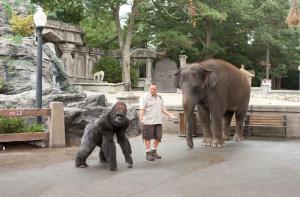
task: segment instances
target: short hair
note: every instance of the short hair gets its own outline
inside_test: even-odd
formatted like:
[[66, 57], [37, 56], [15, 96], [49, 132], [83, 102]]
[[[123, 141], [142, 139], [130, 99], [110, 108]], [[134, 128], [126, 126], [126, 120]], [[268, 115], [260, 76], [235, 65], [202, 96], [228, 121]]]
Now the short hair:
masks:
[[153, 85], [157, 86], [157, 83], [155, 82], [151, 82], [150, 86], [151, 85]]

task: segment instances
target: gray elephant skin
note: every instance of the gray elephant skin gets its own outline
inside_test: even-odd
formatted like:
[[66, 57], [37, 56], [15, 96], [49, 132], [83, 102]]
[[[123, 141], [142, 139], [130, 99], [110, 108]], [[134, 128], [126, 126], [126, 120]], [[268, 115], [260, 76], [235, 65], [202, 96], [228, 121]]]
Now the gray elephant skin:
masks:
[[177, 88], [181, 89], [182, 93], [182, 100], [187, 130], [186, 141], [188, 146], [192, 148], [194, 146], [192, 132], [192, 117], [196, 105], [198, 113], [203, 126], [204, 135], [203, 138], [203, 145], [219, 147], [224, 145], [224, 140], [229, 140], [230, 136], [229, 132], [231, 120], [234, 113], [236, 121], [235, 133], [233, 139], [237, 141], [243, 140], [243, 123], [248, 107], [250, 96], [250, 87], [248, 79], [246, 75], [233, 65], [223, 60], [216, 59], [212, 59], [196, 63], [188, 64], [183, 68], [179, 68], [175, 76], [175, 84]]

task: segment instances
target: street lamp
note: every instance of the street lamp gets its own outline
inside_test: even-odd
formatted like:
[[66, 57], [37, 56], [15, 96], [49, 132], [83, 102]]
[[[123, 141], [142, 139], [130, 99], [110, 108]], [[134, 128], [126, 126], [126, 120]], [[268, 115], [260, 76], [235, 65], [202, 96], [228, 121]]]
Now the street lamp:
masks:
[[300, 64], [298, 67], [299, 79], [299, 83], [298, 90], [300, 90]]
[[[40, 7], [38, 7], [36, 12], [33, 17], [34, 23], [36, 28], [36, 32], [38, 40], [37, 57], [37, 62], [36, 60], [37, 66], [36, 85], [36, 96], [37, 108], [40, 109], [42, 108], [42, 31], [47, 21], [47, 17], [42, 8]], [[42, 122], [42, 117], [40, 116], [37, 117], [37, 122], [40, 123]]]

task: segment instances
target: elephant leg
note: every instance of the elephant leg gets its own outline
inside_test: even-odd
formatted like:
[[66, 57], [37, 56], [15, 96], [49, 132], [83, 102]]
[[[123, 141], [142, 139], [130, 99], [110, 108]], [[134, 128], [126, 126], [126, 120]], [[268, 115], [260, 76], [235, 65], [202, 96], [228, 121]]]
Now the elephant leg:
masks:
[[233, 139], [233, 140], [237, 141], [241, 141], [244, 140], [243, 133], [243, 124], [246, 113], [247, 112], [242, 112], [244, 113], [236, 113], [235, 117], [236, 119], [236, 124], [235, 133]]
[[191, 107], [191, 108], [187, 110], [186, 108], [184, 111], [185, 119], [187, 131], [186, 136], [186, 142], [188, 147], [193, 148], [194, 144], [193, 143], [193, 119], [192, 119], [194, 111], [194, 107]]
[[203, 107], [202, 107], [199, 105], [197, 105], [197, 109], [199, 117], [201, 121], [203, 129], [203, 140], [202, 145], [205, 146], [211, 146], [212, 142], [212, 133], [210, 123], [210, 115], [208, 110]]
[[229, 141], [230, 139], [230, 125], [234, 112], [228, 111], [227, 111], [224, 116], [223, 119], [223, 129], [222, 131], [223, 137], [225, 141]]
[[104, 155], [110, 167], [111, 172], [112, 171], [116, 171], [117, 169], [116, 152], [116, 148], [113, 137], [113, 133], [110, 133], [103, 137], [102, 147]]
[[213, 110], [211, 114], [212, 122], [212, 131], [213, 139], [212, 146], [216, 147], [220, 147], [224, 146], [224, 140], [222, 134], [222, 115], [219, 113], [214, 111]]

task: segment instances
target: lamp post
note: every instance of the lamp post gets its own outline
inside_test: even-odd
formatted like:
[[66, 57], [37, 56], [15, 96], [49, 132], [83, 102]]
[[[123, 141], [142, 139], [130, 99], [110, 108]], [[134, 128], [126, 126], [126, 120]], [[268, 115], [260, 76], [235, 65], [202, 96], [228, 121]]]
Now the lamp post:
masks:
[[[38, 7], [36, 12], [33, 17], [34, 23], [36, 28], [36, 32], [38, 40], [37, 57], [37, 62], [36, 60], [37, 66], [36, 85], [36, 98], [37, 108], [40, 109], [42, 108], [42, 41], [42, 31], [47, 21], [47, 17], [42, 8], [40, 7]], [[40, 116], [37, 117], [37, 122], [40, 123], [42, 122], [42, 117]]]
[[300, 64], [298, 67], [299, 79], [298, 91], [299, 89], [300, 91]]

